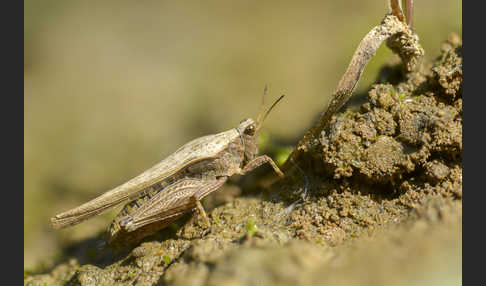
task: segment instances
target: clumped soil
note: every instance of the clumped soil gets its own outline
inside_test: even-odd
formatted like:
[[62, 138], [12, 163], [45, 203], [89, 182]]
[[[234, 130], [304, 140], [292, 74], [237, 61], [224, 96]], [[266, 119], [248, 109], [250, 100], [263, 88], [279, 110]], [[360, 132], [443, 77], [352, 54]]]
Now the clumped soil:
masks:
[[265, 188], [265, 169], [224, 187], [204, 200], [212, 227], [207, 230], [199, 217], [189, 224], [186, 217], [132, 248], [117, 252], [100, 245], [98, 237], [65, 247], [64, 254], [54, 266], [39, 273], [25, 273], [24, 285], [313, 285], [317, 283], [335, 285], [406, 285], [422, 283], [445, 285], [461, 284], [462, 271], [462, 40], [453, 33], [441, 48], [441, 56], [432, 63], [424, 63], [418, 72], [405, 73], [399, 64], [391, 64], [383, 68], [381, 83], [373, 85], [365, 102], [355, 111], [346, 111], [336, 115], [320, 138], [285, 179]]

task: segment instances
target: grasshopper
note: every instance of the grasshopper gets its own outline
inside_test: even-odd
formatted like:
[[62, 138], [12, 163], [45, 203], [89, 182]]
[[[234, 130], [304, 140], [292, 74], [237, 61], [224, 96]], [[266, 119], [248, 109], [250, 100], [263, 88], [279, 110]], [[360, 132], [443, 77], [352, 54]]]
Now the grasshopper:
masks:
[[126, 204], [111, 224], [107, 232], [109, 244], [122, 246], [139, 241], [143, 238], [154, 233], [167, 226], [188, 212], [193, 212], [193, 218], [197, 211], [201, 215], [205, 225], [209, 228], [210, 224], [200, 200], [223, 185], [228, 178], [234, 174], [244, 174], [265, 163], [269, 163], [280, 178], [285, 176], [271, 158], [266, 155], [257, 156], [258, 150], [257, 140], [259, 131], [266, 117], [273, 108], [283, 97], [278, 98], [264, 114], [264, 99], [267, 88], [265, 87], [259, 113], [256, 121], [250, 118], [241, 121], [237, 127], [220, 133], [201, 137], [189, 142], [151, 168], [132, 179], [77, 207], [50, 218], [52, 226], [57, 229], [75, 225], [122, 203]]

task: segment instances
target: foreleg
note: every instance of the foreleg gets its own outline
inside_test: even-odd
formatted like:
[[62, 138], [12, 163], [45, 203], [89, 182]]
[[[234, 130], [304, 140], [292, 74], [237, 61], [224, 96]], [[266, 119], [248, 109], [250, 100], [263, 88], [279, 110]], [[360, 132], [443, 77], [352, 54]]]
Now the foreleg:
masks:
[[269, 156], [265, 155], [261, 155], [253, 159], [247, 163], [244, 167], [242, 171], [242, 175], [260, 166], [265, 163], [269, 163], [280, 178], [284, 178], [284, 174], [283, 173]]

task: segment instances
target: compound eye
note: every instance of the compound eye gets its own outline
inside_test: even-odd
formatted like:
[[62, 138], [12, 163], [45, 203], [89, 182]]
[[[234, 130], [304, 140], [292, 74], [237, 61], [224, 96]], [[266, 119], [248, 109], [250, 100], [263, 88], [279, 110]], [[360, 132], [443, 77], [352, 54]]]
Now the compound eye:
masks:
[[252, 123], [252, 125], [250, 125], [246, 128], [244, 132], [246, 135], [250, 135], [251, 136], [255, 134], [255, 127]]

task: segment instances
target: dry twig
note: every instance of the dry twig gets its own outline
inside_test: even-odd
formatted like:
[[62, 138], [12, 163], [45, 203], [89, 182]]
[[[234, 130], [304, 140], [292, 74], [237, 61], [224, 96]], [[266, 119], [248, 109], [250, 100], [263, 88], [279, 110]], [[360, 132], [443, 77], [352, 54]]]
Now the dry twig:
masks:
[[[387, 46], [395, 53], [399, 55], [402, 60], [407, 71], [412, 71], [419, 65], [424, 53], [424, 51], [418, 42], [419, 38], [406, 23], [400, 6], [397, 0], [390, 0], [391, 14], [387, 14], [380, 25], [373, 28], [360, 42], [355, 52], [347, 69], [338, 84], [331, 98], [329, 105], [325, 108], [315, 126], [310, 129], [300, 141], [287, 160], [284, 164], [283, 169], [286, 170], [293, 168], [291, 161], [298, 161], [303, 152], [307, 152], [317, 141], [321, 133], [328, 125], [332, 117], [350, 98], [359, 80], [366, 65], [375, 54], [383, 41], [387, 40]], [[412, 0], [406, 1], [407, 15], [407, 22], [411, 24]]]

